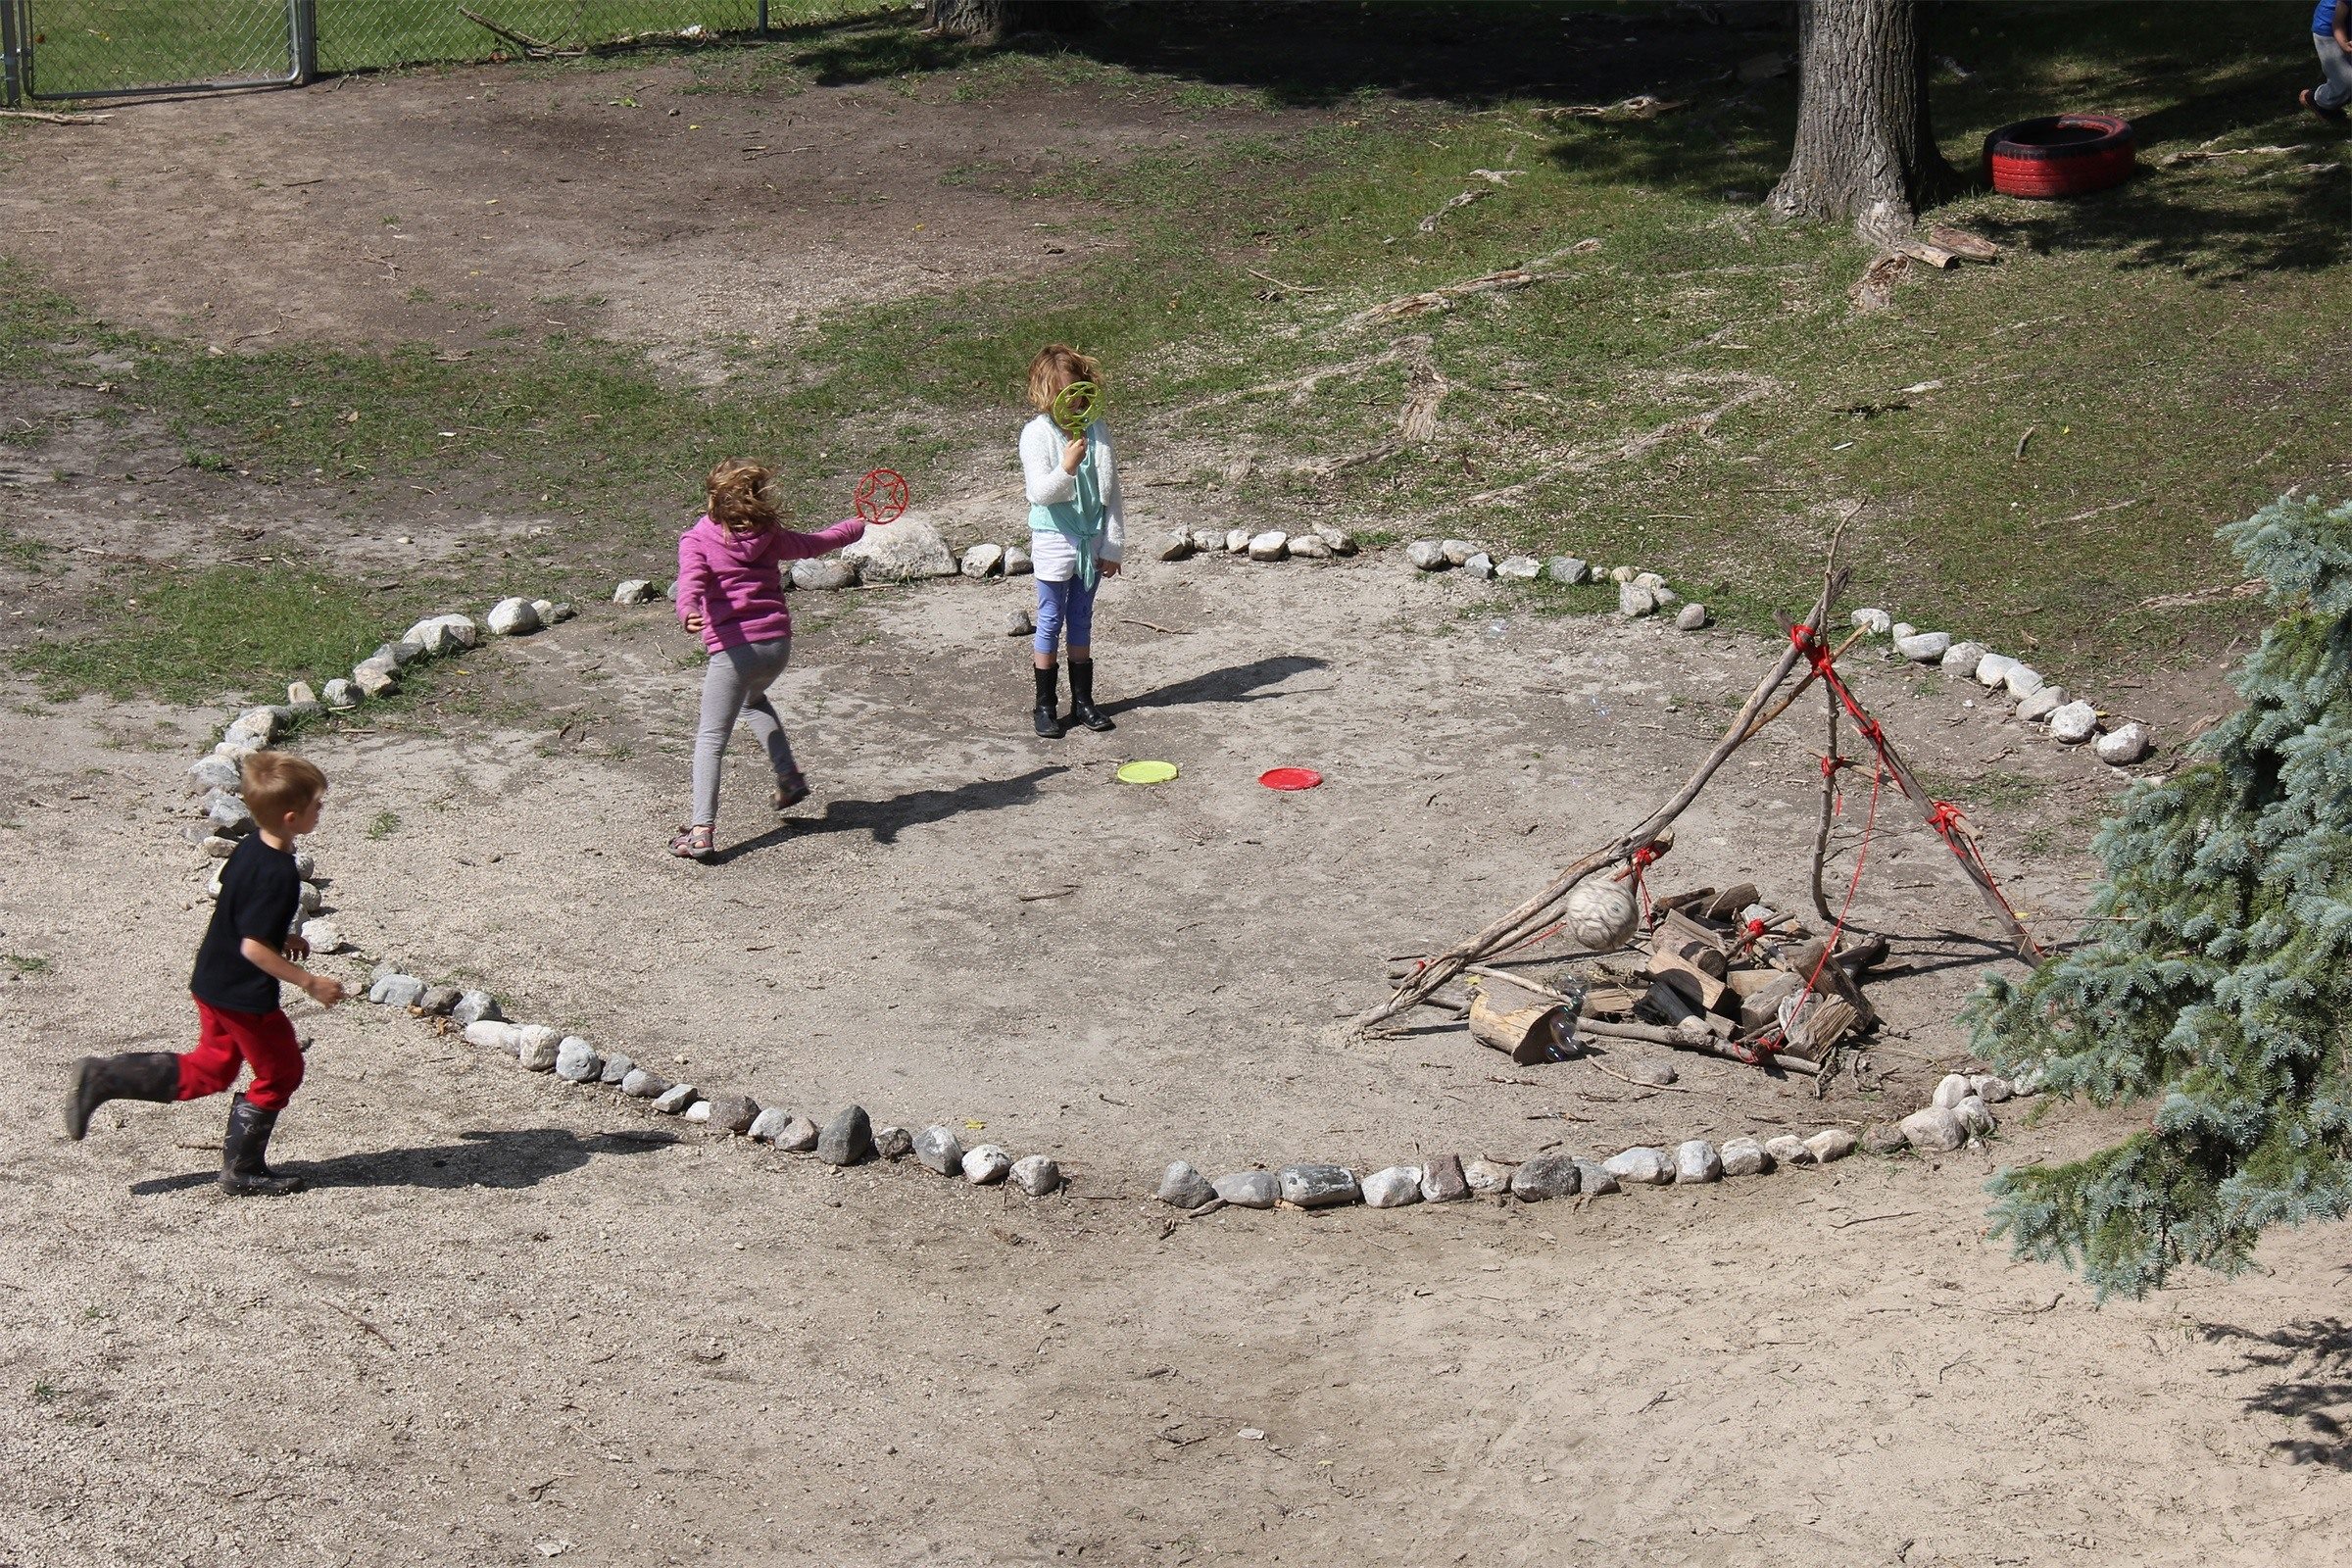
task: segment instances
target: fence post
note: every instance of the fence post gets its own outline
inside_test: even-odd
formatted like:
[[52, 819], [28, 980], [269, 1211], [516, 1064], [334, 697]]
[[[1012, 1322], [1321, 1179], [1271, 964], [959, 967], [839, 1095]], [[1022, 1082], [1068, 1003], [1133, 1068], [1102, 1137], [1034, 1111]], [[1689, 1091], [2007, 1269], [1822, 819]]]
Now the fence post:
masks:
[[308, 85], [317, 79], [318, 73], [318, 55], [316, 0], [291, 0], [291, 26], [294, 57], [294, 82], [298, 85]]
[[769, 34], [769, 11], [768, 0], [759, 0], [757, 24], [759, 36], [765, 40]]
[[15, 107], [22, 101], [21, 65], [19, 57], [19, 32], [18, 0], [0, 0], [0, 106]]

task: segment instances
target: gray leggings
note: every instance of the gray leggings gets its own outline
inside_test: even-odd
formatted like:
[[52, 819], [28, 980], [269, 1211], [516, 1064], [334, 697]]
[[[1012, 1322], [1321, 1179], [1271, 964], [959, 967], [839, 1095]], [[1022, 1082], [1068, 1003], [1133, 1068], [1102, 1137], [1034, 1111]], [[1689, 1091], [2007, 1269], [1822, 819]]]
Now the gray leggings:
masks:
[[764, 747], [779, 780], [797, 776], [798, 769], [776, 711], [765, 695], [767, 687], [783, 672], [789, 661], [790, 638], [737, 645], [710, 655], [704, 684], [693, 764], [693, 826], [708, 826], [715, 823], [720, 784], [720, 764], [730, 733], [739, 715], [748, 714], [753, 731]]

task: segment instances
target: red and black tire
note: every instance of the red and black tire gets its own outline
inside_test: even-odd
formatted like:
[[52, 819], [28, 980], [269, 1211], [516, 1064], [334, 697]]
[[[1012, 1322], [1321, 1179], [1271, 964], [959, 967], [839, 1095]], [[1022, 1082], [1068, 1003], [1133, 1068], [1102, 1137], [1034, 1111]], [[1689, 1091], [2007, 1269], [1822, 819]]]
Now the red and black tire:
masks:
[[1984, 156], [1989, 182], [1999, 193], [2034, 199], [2050, 199], [2081, 195], [2114, 186], [2129, 177], [2135, 164], [2133, 129], [2129, 122], [2113, 116], [2069, 114], [2037, 118], [2003, 126], [1986, 137]]

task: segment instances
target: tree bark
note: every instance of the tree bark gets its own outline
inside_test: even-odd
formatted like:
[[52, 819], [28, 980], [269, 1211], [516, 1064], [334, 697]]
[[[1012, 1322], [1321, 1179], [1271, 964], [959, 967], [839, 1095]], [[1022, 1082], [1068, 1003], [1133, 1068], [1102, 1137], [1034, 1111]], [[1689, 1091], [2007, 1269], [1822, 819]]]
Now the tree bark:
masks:
[[926, 0], [925, 30], [944, 36], [990, 45], [1020, 31], [1072, 31], [1084, 26], [1091, 18], [1091, 0]]
[[1798, 122], [1789, 166], [1768, 201], [1769, 209], [1786, 219], [1831, 222], [1851, 221], [1863, 238], [1880, 244], [1908, 230], [1920, 211], [1957, 190], [1961, 178], [1939, 153], [1931, 126], [1918, 0], [1803, 0], [1799, 17], [1800, 89]]

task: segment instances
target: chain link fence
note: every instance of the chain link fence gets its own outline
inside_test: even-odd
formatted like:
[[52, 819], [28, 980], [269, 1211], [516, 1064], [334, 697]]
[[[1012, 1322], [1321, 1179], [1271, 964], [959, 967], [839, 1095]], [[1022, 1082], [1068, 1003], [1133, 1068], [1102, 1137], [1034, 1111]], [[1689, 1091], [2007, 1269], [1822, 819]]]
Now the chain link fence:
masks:
[[771, 29], [886, 10], [883, 0], [468, 0], [464, 6], [449, 0], [0, 0], [0, 52], [6, 68], [0, 98], [60, 100], [164, 90], [195, 90], [304, 81], [316, 75], [427, 63], [565, 56], [598, 47], [762, 34]]

